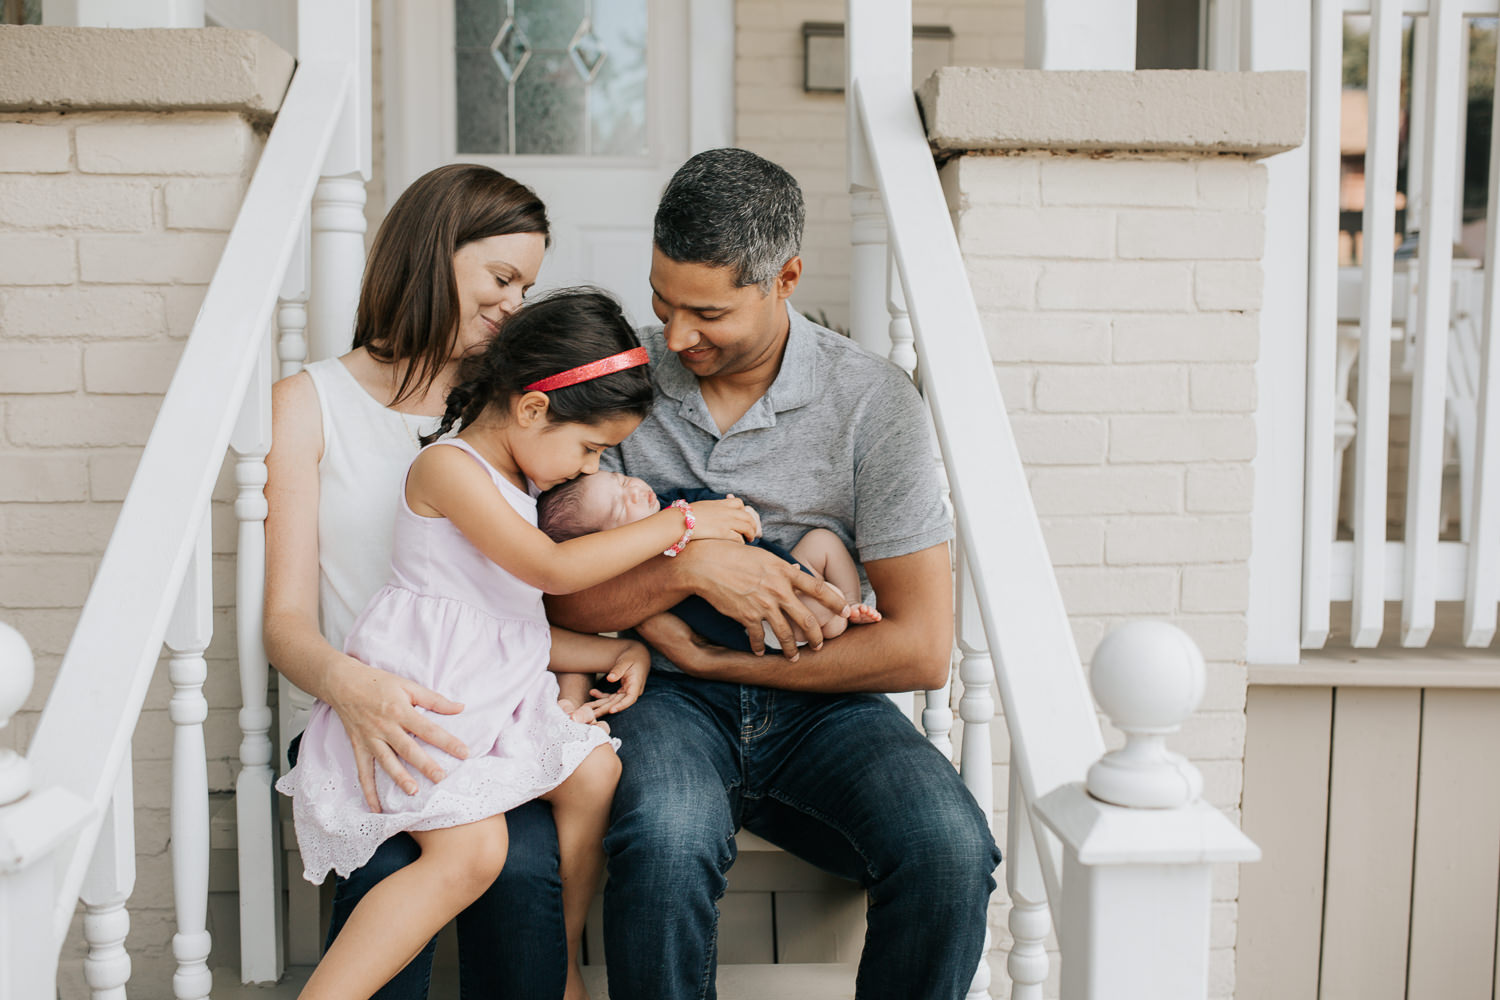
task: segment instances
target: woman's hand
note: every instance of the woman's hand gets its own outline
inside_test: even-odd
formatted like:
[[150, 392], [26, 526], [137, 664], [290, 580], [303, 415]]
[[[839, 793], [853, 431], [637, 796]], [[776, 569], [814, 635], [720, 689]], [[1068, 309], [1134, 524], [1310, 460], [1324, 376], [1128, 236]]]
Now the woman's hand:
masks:
[[360, 788], [372, 813], [382, 811], [375, 788], [375, 767], [377, 763], [406, 794], [416, 794], [419, 785], [407, 768], [408, 764], [436, 784], [446, 773], [416, 740], [421, 740], [459, 759], [467, 758], [469, 751], [460, 740], [417, 709], [422, 708], [445, 716], [460, 713], [464, 705], [408, 680], [344, 656], [348, 667], [323, 695], [342, 722], [353, 748]]
[[758, 515], [741, 500], [731, 494], [724, 500], [699, 501], [690, 505], [696, 522], [693, 532], [693, 539], [708, 539], [742, 541], [754, 540], [758, 536], [760, 525]]
[[650, 652], [643, 643], [632, 640], [624, 640], [622, 649], [605, 677], [607, 681], [618, 682], [618, 689], [610, 694], [597, 689], [591, 690], [590, 694], [595, 700], [583, 707], [591, 708], [600, 716], [619, 712], [635, 703], [642, 692], [651, 667]]

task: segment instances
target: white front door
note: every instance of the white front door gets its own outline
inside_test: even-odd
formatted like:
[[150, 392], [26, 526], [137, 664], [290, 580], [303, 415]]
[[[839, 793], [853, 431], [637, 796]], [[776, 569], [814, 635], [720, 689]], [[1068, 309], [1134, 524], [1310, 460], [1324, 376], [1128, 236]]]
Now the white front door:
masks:
[[539, 277], [538, 290], [587, 282], [618, 295], [634, 323], [650, 322], [649, 262], [651, 221], [662, 185], [693, 151], [732, 143], [733, 0], [536, 0], [459, 0], [423, 3], [384, 0], [383, 21], [387, 190], [392, 198], [423, 172], [448, 162], [484, 162], [533, 187], [547, 205], [554, 242]]

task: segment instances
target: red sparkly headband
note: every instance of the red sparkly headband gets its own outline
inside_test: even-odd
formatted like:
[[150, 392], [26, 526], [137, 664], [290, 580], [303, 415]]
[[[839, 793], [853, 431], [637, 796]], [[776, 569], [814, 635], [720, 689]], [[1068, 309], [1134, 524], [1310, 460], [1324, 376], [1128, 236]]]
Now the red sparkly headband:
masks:
[[632, 349], [564, 371], [525, 386], [525, 391], [538, 391], [545, 392], [591, 380], [616, 372], [648, 364], [650, 355], [645, 347], [637, 347]]

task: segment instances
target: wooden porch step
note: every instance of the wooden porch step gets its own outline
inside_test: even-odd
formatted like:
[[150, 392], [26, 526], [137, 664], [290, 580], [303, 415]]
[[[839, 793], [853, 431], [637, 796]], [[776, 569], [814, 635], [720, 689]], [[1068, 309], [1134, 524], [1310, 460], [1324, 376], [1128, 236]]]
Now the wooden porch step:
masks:
[[[719, 1000], [763, 1000], [774, 997], [778, 1000], [853, 1000], [856, 966], [840, 964], [779, 964], [775, 965], [725, 965], [720, 967], [717, 983]], [[214, 973], [213, 996], [218, 1000], [294, 1000], [311, 971], [311, 966], [290, 967], [281, 982], [273, 985], [245, 985], [238, 982], [237, 970], [230, 968], [219, 968]], [[585, 967], [584, 978], [594, 1000], [609, 1000], [603, 967]], [[446, 1000], [435, 992], [431, 1000]]]

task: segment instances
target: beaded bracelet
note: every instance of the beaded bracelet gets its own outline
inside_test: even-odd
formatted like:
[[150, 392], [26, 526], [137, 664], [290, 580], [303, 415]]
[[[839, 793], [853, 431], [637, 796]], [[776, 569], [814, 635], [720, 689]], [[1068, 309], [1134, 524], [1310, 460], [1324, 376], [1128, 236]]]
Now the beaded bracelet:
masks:
[[684, 549], [692, 537], [696, 524], [696, 519], [688, 502], [680, 499], [672, 502], [669, 507], [679, 509], [683, 512], [685, 527], [685, 531], [679, 540], [671, 547], [663, 551], [663, 556], [674, 557]]

